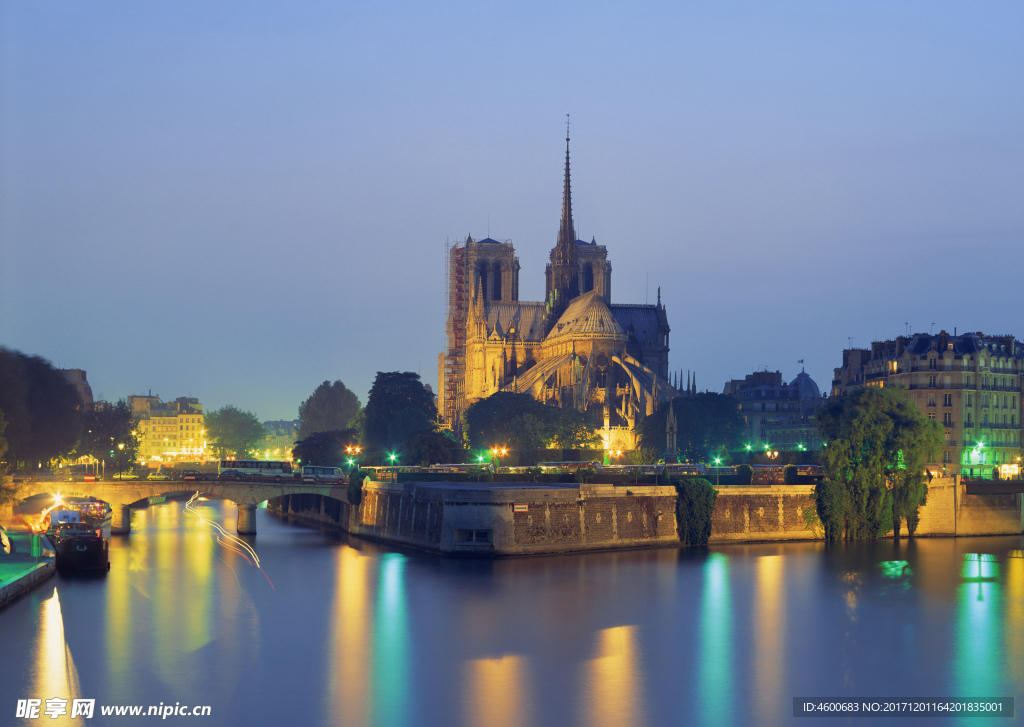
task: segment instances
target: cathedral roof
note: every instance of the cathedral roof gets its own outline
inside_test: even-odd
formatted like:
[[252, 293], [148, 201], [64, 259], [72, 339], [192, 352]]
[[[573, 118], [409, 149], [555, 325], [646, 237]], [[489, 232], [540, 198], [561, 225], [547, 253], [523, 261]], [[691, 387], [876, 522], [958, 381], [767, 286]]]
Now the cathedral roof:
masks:
[[640, 304], [614, 304], [608, 307], [622, 329], [627, 332], [631, 327], [636, 339], [641, 344], [649, 342], [656, 345], [660, 345], [660, 334], [662, 325], [668, 328], [663, 309], [656, 305]]
[[597, 337], [626, 339], [626, 334], [597, 291], [593, 290], [573, 299], [548, 335], [548, 341], [565, 336], [593, 338]]
[[541, 341], [544, 336], [544, 329], [545, 307], [543, 302], [503, 302], [491, 301], [486, 303], [485, 316], [489, 335], [496, 331], [500, 337], [504, 337], [510, 333], [523, 340], [530, 341]]

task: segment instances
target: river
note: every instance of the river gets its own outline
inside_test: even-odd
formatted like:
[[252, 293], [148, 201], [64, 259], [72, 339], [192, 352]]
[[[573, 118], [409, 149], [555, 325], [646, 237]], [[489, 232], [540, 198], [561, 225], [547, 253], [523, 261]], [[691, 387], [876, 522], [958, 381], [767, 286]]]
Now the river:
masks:
[[[453, 560], [401, 551], [287, 522], [262, 508], [257, 512], [258, 535], [251, 539], [262, 570], [226, 545], [181, 501], [133, 511], [132, 535], [112, 540], [110, 574], [58, 576], [0, 613], [0, 724], [155, 724], [159, 718], [104, 717], [100, 706], [210, 706], [210, 717], [170, 716], [160, 722], [208, 725], [442, 725], [531, 726], [906, 724], [905, 719], [793, 718], [794, 697], [821, 699], [1018, 697], [1024, 675], [1024, 537], [997, 537], [844, 544], [788, 543], [617, 552], [488, 561]], [[17, 699], [96, 699], [93, 718], [15, 719]], [[211, 500], [197, 509], [234, 534], [235, 507]], [[972, 724], [979, 720], [962, 718], [938, 722]], [[1014, 720], [989, 719], [982, 724], [1008, 724]]]

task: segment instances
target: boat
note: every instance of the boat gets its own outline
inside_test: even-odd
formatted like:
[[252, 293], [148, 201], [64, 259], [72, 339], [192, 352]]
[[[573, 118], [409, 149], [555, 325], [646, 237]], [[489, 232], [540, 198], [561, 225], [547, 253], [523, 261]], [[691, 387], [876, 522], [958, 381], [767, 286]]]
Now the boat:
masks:
[[61, 571], [77, 570], [109, 570], [108, 543], [102, 538], [101, 531], [93, 528], [87, 523], [63, 523], [57, 528], [54, 538], [54, 548], [56, 552], [56, 566]]

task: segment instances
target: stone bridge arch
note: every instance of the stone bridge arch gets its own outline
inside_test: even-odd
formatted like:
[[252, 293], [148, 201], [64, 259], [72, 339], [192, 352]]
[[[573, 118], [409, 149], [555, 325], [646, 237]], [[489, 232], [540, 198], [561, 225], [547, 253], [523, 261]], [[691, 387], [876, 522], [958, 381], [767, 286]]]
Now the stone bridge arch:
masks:
[[41, 494], [47, 494], [74, 497], [93, 497], [111, 506], [111, 534], [130, 534], [130, 505], [152, 496], [198, 491], [202, 494], [222, 497], [235, 503], [238, 507], [237, 530], [239, 534], [256, 534], [255, 511], [260, 502], [292, 494], [315, 494], [329, 497], [348, 503], [346, 485], [317, 485], [309, 483], [224, 482], [220, 481], [185, 482], [176, 481], [150, 482], [27, 481], [14, 483], [17, 488], [14, 501], [8, 506], [7, 516], [13, 517], [15, 508], [26, 499]]

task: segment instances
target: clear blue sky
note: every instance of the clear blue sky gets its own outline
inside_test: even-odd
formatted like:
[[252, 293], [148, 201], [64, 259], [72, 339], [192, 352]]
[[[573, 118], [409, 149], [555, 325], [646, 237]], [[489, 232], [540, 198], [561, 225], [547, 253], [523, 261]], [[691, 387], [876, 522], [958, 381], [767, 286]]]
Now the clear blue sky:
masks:
[[542, 298], [544, 265], [559, 224], [565, 113], [572, 114], [573, 201], [579, 235], [609, 246], [613, 302], [652, 302], [660, 285], [672, 328], [671, 367], [697, 370], [699, 386], [720, 391], [724, 381], [765, 367], [795, 377], [800, 358], [824, 391], [845, 346], [940, 327], [1024, 335], [1020, 279], [1024, 260], [1024, 3], [858, 2], [480, 3], [212, 3], [176, 2], [8, 2], [0, 10], [0, 344], [87, 371], [96, 395], [111, 400], [151, 390], [162, 397], [197, 396], [209, 409], [232, 403], [265, 419], [294, 418], [299, 404], [323, 380], [341, 379], [364, 401], [376, 370], [414, 370], [435, 388], [437, 355], [443, 348], [445, 242], [468, 234], [513, 240], [521, 261], [521, 299]]

